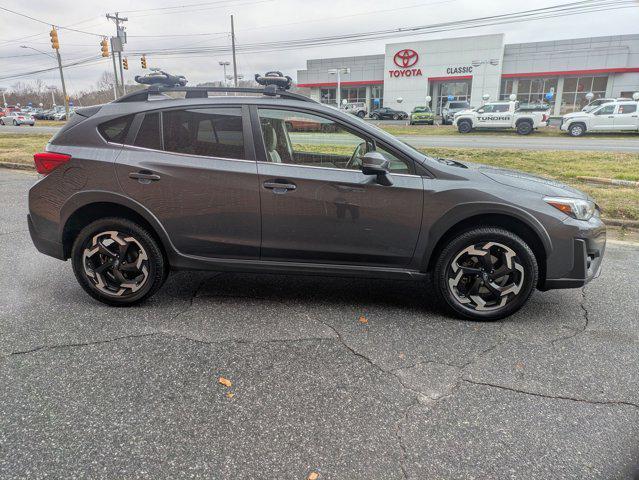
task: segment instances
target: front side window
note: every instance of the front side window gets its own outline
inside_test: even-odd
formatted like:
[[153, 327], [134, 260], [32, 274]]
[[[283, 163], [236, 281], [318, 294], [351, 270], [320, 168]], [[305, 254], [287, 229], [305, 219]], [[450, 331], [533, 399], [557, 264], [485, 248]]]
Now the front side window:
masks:
[[235, 107], [228, 107], [224, 108], [209, 108], [165, 111], [162, 118], [164, 142], [164, 150], [171, 152], [220, 158], [245, 159], [243, 129], [241, 108]]
[[610, 104], [612, 105], [606, 105], [602, 107], [597, 111], [596, 110], [595, 115], [608, 115], [613, 114], [615, 109], [615, 104]]
[[371, 140], [347, 129], [340, 124], [327, 118], [312, 114], [293, 111], [270, 109], [258, 109], [266, 153], [267, 162], [357, 170], [361, 169], [361, 156], [370, 151], [378, 151], [390, 161], [390, 171], [396, 173], [410, 173], [409, 163], [388, 151], [376, 146]]

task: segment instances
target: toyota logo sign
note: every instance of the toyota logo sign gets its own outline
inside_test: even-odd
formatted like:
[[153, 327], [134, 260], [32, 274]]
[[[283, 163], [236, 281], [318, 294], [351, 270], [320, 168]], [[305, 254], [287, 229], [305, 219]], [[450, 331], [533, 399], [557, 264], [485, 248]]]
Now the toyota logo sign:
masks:
[[408, 68], [414, 66], [417, 62], [419, 58], [417, 52], [411, 49], [403, 49], [394, 54], [393, 61], [398, 67], [404, 68]]

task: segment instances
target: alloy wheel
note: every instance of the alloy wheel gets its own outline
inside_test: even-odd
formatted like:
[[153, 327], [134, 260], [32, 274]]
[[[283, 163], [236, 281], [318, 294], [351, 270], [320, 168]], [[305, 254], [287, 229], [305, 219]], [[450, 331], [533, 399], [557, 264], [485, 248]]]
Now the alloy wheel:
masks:
[[106, 231], [97, 234], [92, 238], [90, 244], [83, 250], [82, 261], [84, 272], [95, 288], [107, 295], [117, 297], [127, 296], [136, 292], [144, 286], [149, 276], [149, 259], [147, 253], [141, 244], [133, 236], [116, 231]]
[[453, 258], [447, 269], [447, 276], [448, 286], [455, 300], [465, 308], [477, 311], [486, 311], [497, 310], [505, 306], [519, 294], [524, 283], [525, 273], [521, 261], [514, 250], [504, 244], [493, 242], [474, 244], [463, 249]]

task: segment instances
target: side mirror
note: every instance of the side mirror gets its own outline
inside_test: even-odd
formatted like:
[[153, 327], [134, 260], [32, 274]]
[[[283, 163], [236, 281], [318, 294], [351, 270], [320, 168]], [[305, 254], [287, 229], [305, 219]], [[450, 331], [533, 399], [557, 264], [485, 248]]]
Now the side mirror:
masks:
[[361, 168], [363, 175], [376, 175], [377, 179], [375, 180], [381, 185], [388, 186], [393, 185], [388, 177], [390, 162], [382, 155], [379, 152], [371, 151], [361, 157], [362, 164]]
[[479, 109], [478, 108], [477, 113], [481, 114], [484, 113], [484, 109]]

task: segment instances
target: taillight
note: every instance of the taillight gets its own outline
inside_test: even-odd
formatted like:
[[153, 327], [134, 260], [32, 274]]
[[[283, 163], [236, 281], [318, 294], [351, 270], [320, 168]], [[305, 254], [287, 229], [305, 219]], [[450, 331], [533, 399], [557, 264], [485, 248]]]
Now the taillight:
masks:
[[38, 173], [46, 175], [50, 173], [58, 167], [66, 163], [71, 159], [70, 155], [56, 153], [50, 152], [43, 152], [41, 153], [36, 153], [34, 156], [34, 162]]

